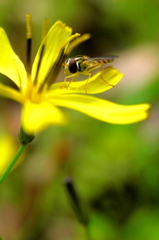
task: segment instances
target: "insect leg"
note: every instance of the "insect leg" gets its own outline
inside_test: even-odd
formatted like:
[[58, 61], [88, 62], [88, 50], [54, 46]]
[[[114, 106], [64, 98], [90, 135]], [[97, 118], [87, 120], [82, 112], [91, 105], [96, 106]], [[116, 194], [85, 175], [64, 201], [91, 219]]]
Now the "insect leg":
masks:
[[87, 89], [86, 91], [87, 85], [89, 80], [92, 75], [92, 73], [89, 73], [85, 75], [89, 75], [88, 79], [86, 81], [85, 88], [85, 92], [87, 95]]
[[74, 74], [72, 78], [68, 84], [67, 87], [68, 90], [68, 88], [73, 81], [75, 81], [79, 74], [77, 73], [75, 74]]
[[71, 78], [72, 76], [73, 75], [68, 75], [70, 76], [66, 76], [64, 79], [64, 82], [62, 86], [59, 88], [65, 88], [66, 84], [67, 86], [67, 81], [66, 80], [67, 78]]
[[[65, 86], [68, 90], [68, 88], [73, 81], [75, 81], [78, 75], [79, 74], [71, 74], [73, 75], [66, 76], [64, 80], [64, 84], [59, 88], [65, 88]], [[73, 78], [69, 81], [68, 85], [66, 79], [69, 78], [71, 78], [71, 77]]]
[[[102, 76], [102, 73], [101, 76], [100, 76], [103, 81], [108, 85], [112, 87], [113, 87], [115, 86], [111, 84], [106, 81]], [[101, 67], [101, 72], [102, 70], [102, 65]]]

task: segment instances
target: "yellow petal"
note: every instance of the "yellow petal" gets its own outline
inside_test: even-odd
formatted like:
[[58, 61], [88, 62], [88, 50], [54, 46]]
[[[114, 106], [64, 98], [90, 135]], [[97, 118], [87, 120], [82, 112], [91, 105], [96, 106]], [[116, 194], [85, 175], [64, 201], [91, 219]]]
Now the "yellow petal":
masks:
[[18, 102], [22, 104], [24, 100], [24, 98], [22, 94], [16, 90], [8, 86], [6, 86], [0, 83], [0, 96], [2, 96], [13, 100]]
[[41, 51], [44, 45], [44, 52], [41, 63], [40, 68], [38, 74], [38, 83], [41, 84], [51, 69], [53, 65], [58, 59], [61, 53], [61, 51], [64, 47], [72, 33], [72, 29], [66, 26], [62, 22], [58, 21], [52, 26], [52, 27], [42, 42], [35, 58], [35, 60], [33, 64], [32, 73], [32, 78], [34, 82], [35, 78], [39, 61], [40, 57]]
[[91, 36], [90, 34], [84, 34], [80, 36], [70, 43], [68, 48], [66, 52], [67, 55], [77, 46], [83, 42], [89, 39]]
[[108, 101], [89, 96], [85, 95], [79, 95], [73, 94], [71, 95], [62, 95], [55, 98], [51, 101], [53, 104], [59, 106], [73, 109], [79, 111], [99, 120], [110, 123], [117, 124], [128, 124], [140, 121], [146, 119], [148, 116], [148, 112], [147, 112], [151, 105], [147, 104], [143, 104], [133, 105], [129, 106], [116, 104]]
[[103, 92], [113, 87], [114, 86], [122, 79], [123, 75], [124, 74], [122, 74], [112, 67], [111, 66], [106, 68], [96, 74], [90, 78], [86, 77], [88, 79], [83, 81], [71, 82], [69, 85], [69, 82], [65, 83], [66, 82], [62, 82], [53, 84], [48, 94], [48, 96], [51, 95], [55, 95], [73, 93], [82, 93], [95, 94]]
[[33, 135], [41, 131], [50, 125], [55, 125], [64, 124], [66, 123], [66, 119], [63, 113], [57, 108], [46, 102], [43, 102], [39, 104], [34, 104], [28, 101], [23, 107], [22, 111], [21, 122], [23, 130], [28, 134], [32, 134]]
[[4, 30], [5, 29], [0, 28], [0, 72], [9, 78], [19, 87], [23, 84], [23, 86], [26, 85], [27, 77], [26, 71], [23, 64], [16, 54], [14, 52], [11, 46], [7, 36]]

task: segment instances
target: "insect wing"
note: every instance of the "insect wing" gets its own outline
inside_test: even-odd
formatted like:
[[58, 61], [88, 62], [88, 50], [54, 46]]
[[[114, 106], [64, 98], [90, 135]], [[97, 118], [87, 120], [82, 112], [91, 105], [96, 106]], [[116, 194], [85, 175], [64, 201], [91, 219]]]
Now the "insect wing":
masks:
[[118, 57], [116, 56], [109, 56], [107, 57], [103, 57], [89, 58], [88, 60], [90, 64], [88, 65], [93, 66], [97, 66], [110, 63], [114, 61], [114, 58]]
[[102, 61], [109, 59], [107, 60], [118, 58], [118, 56], [112, 56], [114, 55], [110, 56], [100, 57], [88, 58], [89, 61], [97, 60], [96, 61], [100, 60], [104, 60]]

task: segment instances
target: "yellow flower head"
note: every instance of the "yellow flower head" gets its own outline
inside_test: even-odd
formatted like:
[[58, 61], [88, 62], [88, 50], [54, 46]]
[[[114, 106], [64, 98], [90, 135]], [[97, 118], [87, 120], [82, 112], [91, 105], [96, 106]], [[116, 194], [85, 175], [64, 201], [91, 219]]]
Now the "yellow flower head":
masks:
[[[12, 80], [17, 85], [17, 90], [2, 83], [0, 85], [0, 95], [14, 100], [18, 102], [22, 105], [21, 124], [24, 131], [28, 134], [35, 134], [50, 125], [61, 124], [66, 124], [66, 117], [59, 107], [64, 107], [74, 109], [84, 113], [94, 118], [107, 122], [117, 124], [125, 124], [132, 123], [143, 120], [148, 116], [147, 111], [150, 107], [149, 104], [142, 104], [129, 106], [125, 106], [117, 104], [88, 95], [89, 94], [96, 94], [107, 90], [120, 81], [123, 75], [115, 69], [111, 67], [104, 68], [104, 69], [90, 78], [87, 84], [87, 90], [88, 94], [85, 91], [86, 80], [77, 82], [72, 82], [69, 86], [69, 88], [61, 88], [65, 82], [55, 83], [56, 77], [66, 55], [78, 44], [88, 38], [88, 35], [81, 36], [77, 33], [72, 36], [72, 29], [64, 24], [60, 21], [57, 21], [50, 29], [44, 38], [35, 57], [32, 67], [30, 67], [30, 57], [28, 53], [28, 62], [27, 71], [18, 56], [16, 55], [11, 46], [7, 36], [3, 28], [0, 28], [0, 72]], [[30, 25], [28, 24], [28, 30], [27, 32], [28, 44], [31, 39], [31, 34]], [[32, 20], [28, 14], [28, 23]], [[108, 84], [101, 80], [104, 78]]]

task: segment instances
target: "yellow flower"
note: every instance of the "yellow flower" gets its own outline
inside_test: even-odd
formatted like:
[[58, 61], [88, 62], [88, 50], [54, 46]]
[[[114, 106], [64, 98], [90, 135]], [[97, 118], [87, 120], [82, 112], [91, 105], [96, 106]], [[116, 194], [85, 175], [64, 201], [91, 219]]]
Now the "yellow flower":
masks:
[[[67, 119], [65, 115], [59, 107], [65, 107], [79, 111], [102, 121], [115, 124], [125, 124], [137, 122], [147, 118], [149, 106], [149, 104], [143, 104], [128, 106], [124, 106], [91, 96], [89, 94], [96, 94], [107, 90], [120, 81], [123, 75], [110, 66], [104, 69], [90, 78], [87, 85], [87, 95], [85, 92], [85, 85], [87, 80], [76, 82], [72, 82], [68, 88], [61, 88], [65, 82], [55, 83], [57, 73], [61, 66], [64, 58], [69, 51], [75, 46], [84, 40], [85, 36], [79, 38], [80, 34], [76, 34], [72, 35], [72, 29], [58, 20], [51, 28], [46, 35], [43, 40], [35, 57], [31, 70], [27, 72], [23, 64], [12, 48], [5, 32], [3, 28], [0, 28], [0, 73], [4, 74], [14, 82], [17, 87], [15, 88], [0, 83], [0, 95], [14, 100], [18, 102], [22, 105], [21, 122], [22, 128], [26, 134], [35, 134], [50, 125], [61, 124], [65, 124]], [[108, 86], [101, 78], [101, 75], [109, 84]]]

